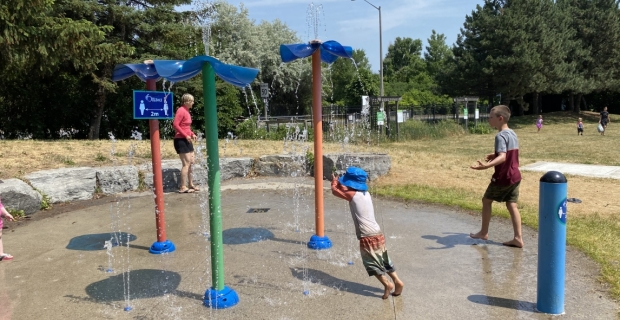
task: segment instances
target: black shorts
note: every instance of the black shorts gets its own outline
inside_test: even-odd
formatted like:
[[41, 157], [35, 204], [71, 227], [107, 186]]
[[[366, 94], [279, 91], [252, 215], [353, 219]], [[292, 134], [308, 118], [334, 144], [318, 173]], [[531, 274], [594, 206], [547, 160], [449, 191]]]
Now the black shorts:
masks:
[[609, 120], [605, 119], [601, 121], [601, 125], [604, 127], [606, 127], [608, 125], [608, 121]]
[[583, 132], [583, 128], [577, 128], [578, 132], [578, 133]]
[[181, 138], [174, 138], [174, 145], [175, 151], [179, 154], [189, 153], [194, 151], [193, 144], [189, 141], [187, 139]]

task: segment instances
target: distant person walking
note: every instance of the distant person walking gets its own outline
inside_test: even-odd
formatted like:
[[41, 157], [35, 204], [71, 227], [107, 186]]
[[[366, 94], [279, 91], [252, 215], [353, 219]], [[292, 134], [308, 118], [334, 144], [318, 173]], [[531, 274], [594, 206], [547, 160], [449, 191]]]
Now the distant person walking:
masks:
[[366, 182], [367, 178], [367, 174], [363, 169], [356, 167], [348, 167], [344, 175], [340, 176], [333, 174], [332, 179], [331, 188], [333, 195], [348, 201], [355, 228], [356, 235], [359, 241], [360, 250], [362, 261], [368, 275], [376, 277], [384, 287], [384, 293], [381, 299], [387, 299], [391, 293], [394, 297], [401, 295], [404, 285], [397, 275], [385, 245], [385, 238], [375, 218], [373, 203]]
[[504, 243], [502, 245], [522, 248], [524, 244], [522, 238], [521, 219], [517, 204], [519, 193], [519, 187], [521, 179], [521, 175], [519, 169], [519, 149], [518, 140], [515, 132], [508, 127], [508, 121], [511, 115], [510, 109], [504, 105], [499, 105], [492, 108], [489, 114], [488, 121], [490, 125], [499, 131], [495, 137], [495, 152], [485, 156], [484, 161], [477, 161], [477, 164], [471, 166], [472, 169], [478, 170], [482, 170], [494, 167], [494, 173], [482, 199], [482, 224], [479, 233], [470, 233], [470, 238], [488, 240], [489, 226], [491, 219], [493, 201], [502, 202], [506, 202], [506, 206], [510, 215], [514, 233], [513, 239]]
[[539, 115], [539, 118], [537, 119], [536, 126], [538, 131], [536, 132], [540, 132], [540, 131], [543, 125], [543, 119], [542, 115]]
[[583, 125], [582, 118], [579, 118], [577, 124], [577, 131], [578, 135], [584, 136], [583, 135], [584, 127]]
[[192, 118], [189, 111], [192, 107], [194, 103], [194, 97], [190, 94], [185, 93], [182, 97], [182, 105], [178, 108], [173, 121], [173, 126], [176, 132], [174, 139], [174, 147], [182, 162], [182, 167], [180, 177], [179, 193], [192, 193], [200, 189], [194, 185], [192, 176], [194, 159], [194, 150], [192, 141], [196, 141], [197, 136], [191, 131]]
[[603, 128], [602, 132], [601, 130], [601, 135], [605, 135], [605, 133], [607, 126], [610, 121], [609, 114], [607, 106], [605, 106], [603, 110], [603, 111], [600, 112], [600, 117], [599, 122]]
[[2, 238], [3, 221], [3, 217], [11, 221], [15, 221], [13, 217], [6, 209], [2, 204], [1, 199], [0, 200], [0, 261], [6, 261], [13, 260], [13, 256], [9, 254], [4, 252]]

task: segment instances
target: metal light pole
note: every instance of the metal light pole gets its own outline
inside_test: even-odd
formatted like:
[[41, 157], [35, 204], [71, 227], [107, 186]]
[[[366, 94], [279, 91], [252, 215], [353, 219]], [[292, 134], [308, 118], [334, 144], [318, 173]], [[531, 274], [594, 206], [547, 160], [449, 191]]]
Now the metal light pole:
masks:
[[[384, 95], [383, 71], [383, 64], [382, 43], [382, 33], [381, 12], [381, 6], [378, 7], [366, 0], [363, 0], [367, 3], [379, 11], [379, 27], [380, 49], [380, 68], [379, 73], [380, 71], [380, 96], [383, 97]], [[380, 102], [381, 110], [382, 112], [384, 108], [383, 105], [383, 101]], [[352, 0], [350, 1], [354, 1], [356, 0]]]

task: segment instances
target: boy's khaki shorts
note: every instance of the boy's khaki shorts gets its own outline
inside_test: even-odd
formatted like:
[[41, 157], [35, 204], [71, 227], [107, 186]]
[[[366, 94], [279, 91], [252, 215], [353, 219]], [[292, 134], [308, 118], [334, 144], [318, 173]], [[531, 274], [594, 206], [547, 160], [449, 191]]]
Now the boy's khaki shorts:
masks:
[[519, 195], [519, 189], [520, 181], [512, 185], [506, 186], [500, 186], [490, 183], [486, 190], [484, 194], [484, 198], [491, 199], [498, 202], [517, 202]]

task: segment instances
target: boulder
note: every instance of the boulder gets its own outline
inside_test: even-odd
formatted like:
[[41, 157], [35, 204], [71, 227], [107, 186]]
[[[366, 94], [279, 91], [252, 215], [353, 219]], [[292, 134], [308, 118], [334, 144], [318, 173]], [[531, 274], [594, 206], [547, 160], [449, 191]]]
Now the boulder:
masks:
[[21, 180], [17, 179], [5, 179], [0, 185], [0, 193], [2, 196], [2, 204], [9, 210], [23, 210], [26, 215], [40, 211], [42, 199], [42, 195], [34, 190], [28, 184]]
[[96, 169], [87, 167], [80, 167], [78, 168], [65, 168], [39, 171], [26, 175], [25, 179], [29, 181], [32, 186], [42, 193], [49, 197], [50, 201], [54, 203], [78, 200], [87, 200], [91, 199], [96, 187]]
[[333, 170], [340, 174], [345, 172], [347, 167], [352, 166], [360, 167], [367, 172], [370, 180], [373, 180], [380, 176], [386, 175], [389, 171], [391, 166], [391, 160], [387, 154], [349, 154], [346, 153], [342, 154], [323, 154], [323, 173], [324, 177], [331, 177]]
[[105, 167], [96, 168], [96, 173], [97, 185], [100, 191], [105, 194], [111, 194], [120, 193], [128, 191], [133, 191], [137, 189], [139, 185], [138, 168], [130, 165], [125, 166]]
[[302, 176], [307, 174], [306, 155], [299, 156], [291, 155], [268, 155], [266, 156], [262, 156], [254, 163], [254, 171], [260, 176], [278, 176], [282, 177], [289, 176], [295, 177]]
[[253, 163], [253, 159], [249, 158], [220, 158], [221, 181], [228, 180], [234, 178], [247, 176], [251, 172]]

